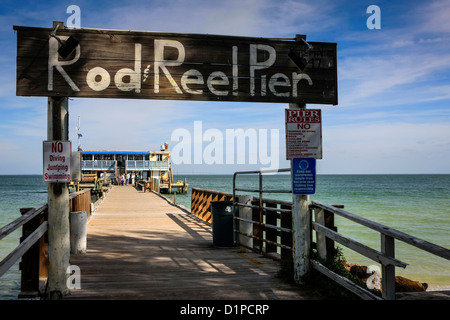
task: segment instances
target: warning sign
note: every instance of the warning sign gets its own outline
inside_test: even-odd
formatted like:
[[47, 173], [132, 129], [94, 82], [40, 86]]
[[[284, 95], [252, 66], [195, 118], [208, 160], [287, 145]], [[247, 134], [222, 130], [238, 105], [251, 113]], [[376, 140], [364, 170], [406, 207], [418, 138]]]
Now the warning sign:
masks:
[[292, 164], [292, 194], [315, 194], [316, 186], [316, 159], [312, 158], [294, 158]]
[[48, 182], [69, 183], [71, 180], [71, 141], [43, 141], [43, 178], [44, 182]]
[[322, 159], [322, 145], [321, 122], [321, 109], [285, 109], [286, 121], [286, 159], [301, 158], [309, 158]]

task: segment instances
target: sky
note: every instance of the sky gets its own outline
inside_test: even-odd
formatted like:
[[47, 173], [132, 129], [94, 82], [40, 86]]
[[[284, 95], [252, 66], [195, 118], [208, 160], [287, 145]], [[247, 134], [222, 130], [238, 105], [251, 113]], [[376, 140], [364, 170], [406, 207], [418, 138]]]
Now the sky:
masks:
[[[317, 173], [322, 174], [412, 174], [427, 173], [450, 174], [450, 1], [385, 1], [223, 0], [71, 1], [19, 1], [1, 0], [0, 5], [0, 127], [0, 174], [42, 174], [42, 143], [47, 137], [47, 98], [15, 96], [17, 38], [12, 26], [51, 27], [53, 21], [67, 21], [72, 15], [66, 11], [71, 4], [80, 7], [80, 27], [91, 28], [283, 38], [294, 38], [296, 34], [306, 34], [309, 41], [337, 42], [338, 90], [338, 106], [310, 104], [306, 108], [322, 109], [322, 137], [323, 159], [317, 161]], [[77, 145], [77, 123], [80, 116], [82, 137], [81, 142], [83, 150], [158, 150], [163, 142], [169, 142], [169, 150], [180, 149], [182, 140], [175, 133], [191, 134], [192, 160], [174, 164], [174, 174], [216, 174], [247, 170], [258, 170], [270, 167], [289, 168], [290, 162], [286, 160], [285, 119], [284, 110], [289, 106], [281, 103], [197, 102], [190, 101], [69, 98], [69, 137], [75, 150]], [[200, 163], [194, 164], [194, 150], [208, 151], [207, 132], [226, 137], [226, 130], [248, 130], [258, 133], [257, 156], [248, 145], [237, 152], [245, 152], [245, 163], [234, 161], [219, 163], [210, 163], [204, 156]], [[366, 10], [371, 4], [380, 7], [379, 29], [370, 29], [367, 24], [374, 12]], [[201, 140], [194, 140], [194, 126], [201, 124]], [[268, 144], [266, 157], [261, 156], [264, 143]], [[265, 130], [269, 138], [261, 134]]]

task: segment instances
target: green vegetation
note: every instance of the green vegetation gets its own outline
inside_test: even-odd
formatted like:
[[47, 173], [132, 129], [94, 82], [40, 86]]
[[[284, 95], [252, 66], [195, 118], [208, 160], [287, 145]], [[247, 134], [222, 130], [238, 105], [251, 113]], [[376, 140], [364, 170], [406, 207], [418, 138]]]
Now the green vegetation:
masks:
[[[327, 298], [335, 299], [356, 300], [360, 299], [358, 296], [344, 288], [336, 282], [314, 269], [311, 269], [309, 273], [305, 275], [303, 280], [309, 285], [314, 287]], [[350, 273], [350, 272], [346, 266], [347, 262], [342, 252], [341, 248], [337, 247], [332, 258], [325, 260], [319, 258], [317, 253], [314, 249], [311, 257], [319, 262], [331, 271], [348, 279], [360, 286], [365, 287], [365, 284], [359, 279]]]
[[[331, 279], [314, 269], [311, 269], [302, 279], [303, 285], [317, 292], [326, 299], [351, 300], [361, 300], [358, 296], [349, 291]], [[311, 258], [319, 262], [333, 272], [347, 278], [362, 287], [366, 287], [362, 281], [350, 273], [350, 272], [346, 266], [347, 262], [344, 257], [341, 248], [337, 247], [332, 258], [325, 260], [319, 258], [316, 250], [312, 251]], [[293, 283], [294, 276], [293, 263], [292, 259], [284, 259], [281, 263], [277, 276], [287, 282]]]

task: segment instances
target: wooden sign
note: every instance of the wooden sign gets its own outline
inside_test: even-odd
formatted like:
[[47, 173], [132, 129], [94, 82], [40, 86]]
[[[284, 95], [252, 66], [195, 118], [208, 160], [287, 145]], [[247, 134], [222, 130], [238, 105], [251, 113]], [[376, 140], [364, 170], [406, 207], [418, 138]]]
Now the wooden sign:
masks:
[[[57, 52], [62, 43], [49, 35], [54, 30], [45, 28], [16, 27], [17, 35], [17, 96], [64, 96], [69, 97], [155, 99], [297, 103], [337, 104], [337, 82], [336, 43], [311, 42], [313, 49], [308, 51], [307, 45], [302, 41], [226, 36], [103, 30], [99, 29], [58, 30], [55, 35], [63, 42], [73, 35], [80, 44], [64, 60]], [[305, 52], [306, 67], [302, 72], [289, 57], [290, 51], [301, 55]]]

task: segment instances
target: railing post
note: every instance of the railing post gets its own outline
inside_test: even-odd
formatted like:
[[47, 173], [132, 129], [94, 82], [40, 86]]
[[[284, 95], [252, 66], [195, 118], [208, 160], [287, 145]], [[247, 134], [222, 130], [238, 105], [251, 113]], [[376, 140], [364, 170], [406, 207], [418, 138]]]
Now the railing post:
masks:
[[[262, 238], [262, 227], [260, 224], [254, 223], [253, 226], [253, 236], [256, 238], [253, 238], [253, 249], [260, 253], [262, 252], [263, 241], [261, 240]], [[257, 222], [261, 222], [260, 219], [260, 212], [258, 208], [254, 207], [252, 209], [252, 220]], [[259, 205], [259, 201], [255, 200], [250, 203], [255, 206]]]
[[[292, 231], [292, 213], [289, 213], [281, 212], [280, 221], [280, 226], [287, 229], [291, 229]], [[282, 244], [288, 247], [292, 248], [292, 233], [282, 232], [281, 235], [281, 244]], [[281, 258], [284, 260], [291, 260], [292, 258], [292, 251], [284, 248], [281, 248]], [[292, 205], [281, 205], [280, 208], [283, 209], [287, 209], [292, 211]]]
[[[326, 236], [320, 233], [321, 232], [316, 232], [316, 236], [317, 250], [318, 254], [321, 259], [326, 260], [327, 258], [327, 253]], [[321, 225], [325, 226], [325, 218], [324, 209], [320, 209], [316, 208], [315, 210], [314, 208], [315, 218], [315, 222]]]
[[[334, 231], [337, 232], [337, 228], [334, 223], [334, 213], [326, 210], [324, 212], [324, 222], [325, 227]], [[328, 238], [326, 238], [326, 246], [327, 258], [328, 260], [332, 260], [334, 258], [336, 250], [335, 249], [335, 245], [333, 240]], [[339, 207], [343, 208], [344, 206], [343, 205], [339, 205]]]
[[[382, 265], [382, 295], [383, 299], [391, 300], [395, 300], [395, 265]], [[381, 252], [389, 257], [394, 258], [395, 256], [394, 238], [390, 236], [386, 235], [382, 233], [381, 236]]]
[[[21, 291], [18, 298], [38, 297], [39, 293], [39, 278], [40, 246], [40, 242], [37, 242], [26, 252], [23, 254], [22, 259], [20, 263], [21, 277]], [[37, 218], [33, 218], [22, 226], [22, 236], [20, 239], [21, 244], [40, 224], [41, 217], [40, 214]], [[20, 211], [22, 215], [26, 213], [33, 208], [21, 208]]]
[[[253, 224], [248, 222], [238, 221], [237, 224], [236, 229], [244, 233], [249, 235], [253, 235]], [[247, 236], [241, 235], [236, 233], [236, 237], [239, 243], [243, 244], [246, 248], [253, 248], [253, 238]], [[239, 207], [238, 213], [240, 217], [245, 219], [252, 220], [252, 208], [244, 207]], [[251, 204], [253, 199], [253, 195], [239, 195], [235, 201], [244, 204]]]

